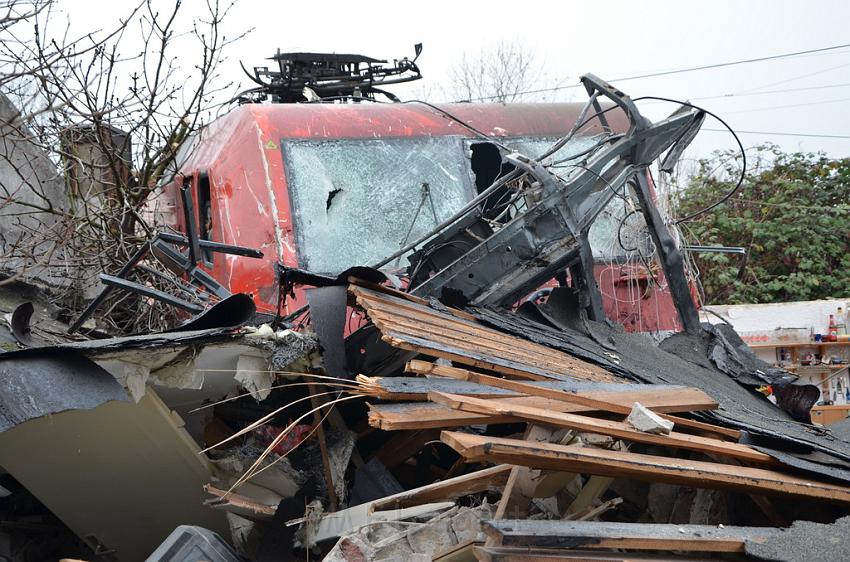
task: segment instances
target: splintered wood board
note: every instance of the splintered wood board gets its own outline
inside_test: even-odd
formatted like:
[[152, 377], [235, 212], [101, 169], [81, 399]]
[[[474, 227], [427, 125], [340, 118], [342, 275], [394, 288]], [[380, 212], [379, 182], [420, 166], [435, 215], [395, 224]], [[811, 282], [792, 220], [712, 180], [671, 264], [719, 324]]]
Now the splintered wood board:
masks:
[[784, 494], [850, 504], [850, 486], [808, 479], [772, 470], [591, 448], [527, 442], [521, 440], [479, 436], [455, 432], [443, 431], [440, 439], [469, 460], [521, 465], [535, 468], [660, 482], [705, 488], [732, 489], [759, 494]]
[[[369, 404], [369, 424], [373, 427], [388, 430], [434, 428], [452, 428], [475, 424], [506, 423], [521, 422], [520, 418], [512, 416], [497, 416], [458, 411], [441, 405], [420, 402], [414, 403]], [[651, 386], [635, 385], [635, 392], [593, 392], [592, 397], [598, 400], [630, 407], [636, 400], [657, 412], [688, 412], [693, 410], [693, 402], [672, 397], [664, 391], [654, 392]], [[597, 408], [533, 396], [513, 396], [499, 399], [507, 403], [534, 407], [560, 412], [583, 412], [598, 411]], [[589, 397], [591, 393], [576, 393]]]
[[707, 453], [713, 453], [743, 461], [776, 465], [781, 464], [770, 456], [746, 445], [673, 431], [668, 434], [653, 434], [636, 430], [629, 423], [595, 418], [568, 413], [554, 412], [545, 409], [508, 403], [499, 399], [484, 399], [438, 392], [433, 392], [428, 395], [433, 401], [458, 410], [484, 414], [514, 416], [529, 422], [539, 422], [550, 426], [567, 428], [582, 432], [597, 433], [631, 441]]
[[[436, 371], [434, 376], [405, 376], [371, 377], [357, 374], [358, 391], [383, 400], [413, 401], [418, 400], [425, 401], [429, 392], [436, 391], [481, 397], [503, 397], [524, 395], [522, 393], [441, 375], [438, 369], [453, 369], [414, 359], [407, 364], [415, 368], [421, 364], [433, 367]], [[530, 381], [526, 383], [536, 387], [597, 397], [601, 394], [618, 393], [626, 395], [633, 394], [634, 401], [643, 401], [652, 395], [665, 398], [666, 402], [655, 399], [656, 411], [667, 411], [664, 407], [667, 403], [678, 411], [691, 411], [717, 409], [718, 404], [702, 390], [691, 387], [675, 385], [648, 385], [617, 383], [603, 383], [580, 381], [551, 380], [547, 381]]]
[[552, 521], [540, 520], [515, 520], [482, 520], [482, 527], [488, 538], [499, 546], [514, 547], [606, 549], [665, 550], [711, 552], [744, 552], [746, 541], [762, 543], [783, 531], [775, 528], [741, 527], [720, 527], [705, 525], [686, 525], [631, 523]]
[[445, 358], [470, 366], [480, 367], [531, 380], [545, 380], [565, 376], [577, 379], [620, 383], [620, 378], [602, 368], [557, 350], [492, 329], [464, 316], [436, 310], [426, 305], [384, 292], [353, 285], [348, 289], [381, 333], [384, 341], [395, 347]]
[[375, 511], [403, 508], [434, 501], [443, 501], [485, 491], [495, 491], [503, 488], [511, 471], [511, 466], [499, 465], [485, 469], [437, 482], [373, 501], [370, 510]]
[[[514, 391], [520, 393], [589, 407], [595, 410], [610, 412], [626, 416], [631, 412], [632, 404], [625, 405], [600, 399], [595, 393], [589, 393], [584, 395], [552, 388], [546, 388], [532, 385], [525, 381], [511, 380], [479, 373], [465, 369], [437, 365], [417, 360], [412, 360], [406, 366], [407, 371], [422, 374], [430, 374], [478, 383]], [[689, 419], [672, 416], [668, 414], [658, 413], [663, 417], [677, 424], [681, 427], [687, 427], [693, 430], [707, 432], [737, 440], [741, 436], [739, 431]]]

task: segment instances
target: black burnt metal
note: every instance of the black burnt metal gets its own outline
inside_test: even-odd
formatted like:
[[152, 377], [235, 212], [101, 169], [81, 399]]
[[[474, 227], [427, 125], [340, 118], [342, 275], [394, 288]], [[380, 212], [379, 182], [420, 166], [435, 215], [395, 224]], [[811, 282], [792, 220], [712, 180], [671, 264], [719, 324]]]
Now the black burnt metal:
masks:
[[675, 241], [666, 227], [660, 214], [654, 202], [648, 181], [645, 175], [636, 175], [636, 181], [637, 187], [636, 191], [646, 223], [656, 247], [673, 300], [680, 317], [684, 329], [689, 332], [699, 332], [700, 328], [699, 314], [694, 303], [684, 269], [684, 263]]
[[[647, 167], [668, 150], [666, 164], [671, 165], [702, 124], [703, 112], [691, 109], [681, 109], [659, 123], [652, 123], [641, 115], [629, 97], [592, 74], [581, 78], [591, 98], [582, 115], [592, 106], [605, 129], [611, 131], [598, 98], [606, 97], [624, 112], [630, 123], [628, 133], [610, 138], [610, 144], [602, 148], [566, 180], [554, 175], [544, 163], [518, 154], [507, 155], [506, 160], [527, 174], [541, 190], [537, 202], [485, 238], [478, 236], [474, 244], [469, 244], [469, 234], [474, 223], [485, 222], [480, 210], [435, 232], [435, 238], [423, 247], [411, 263], [412, 293], [423, 297], [451, 298], [452, 302], [468, 302], [474, 305], [510, 306], [565, 269], [570, 269], [582, 294], [582, 304], [589, 318], [603, 319], [602, 299], [594, 278], [587, 232], [601, 210], [631, 182], [638, 178], [638, 186], [647, 187]], [[651, 198], [641, 193], [642, 209], [658, 246], [661, 260], [685, 329], [692, 332], [699, 329], [698, 316], [689, 292], [679, 253]], [[466, 248], [461, 252], [455, 251], [452, 261], [439, 269], [428, 271], [430, 277], [421, 281], [423, 259], [447, 244]], [[569, 136], [546, 154], [565, 145]]]
[[[159, 233], [142, 245], [115, 275], [101, 274], [100, 279], [105, 286], [101, 291], [69, 328], [68, 333], [75, 333], [105, 300], [114, 289], [124, 290], [149, 297], [195, 314], [202, 312], [205, 307], [165, 292], [132, 281], [127, 278], [151, 252], [174, 269], [178, 269], [188, 278], [189, 284], [185, 284], [175, 280], [175, 283], [182, 292], [193, 295], [204, 301], [208, 297], [197, 290], [199, 286], [221, 299], [226, 299], [231, 296], [231, 292], [200, 267], [203, 257], [203, 251], [236, 255], [253, 258], [263, 258], [263, 253], [259, 250], [219, 243], [198, 238], [193, 202], [188, 187], [183, 186], [180, 190], [183, 205], [186, 236], [172, 233]], [[179, 247], [187, 247], [187, 253], [180, 252]]]
[[238, 99], [243, 102], [263, 101], [269, 97], [273, 103], [293, 103], [318, 100], [314, 98], [335, 100], [342, 99], [374, 99], [375, 94], [383, 94], [393, 101], [398, 101], [397, 97], [381, 88], [385, 86], [413, 81], [422, 77], [416, 61], [422, 49], [421, 43], [414, 46], [416, 56], [411, 60], [406, 57], [388, 64], [387, 61], [354, 54], [318, 53], [278, 53], [270, 58], [278, 64], [278, 70], [271, 70], [267, 67], [255, 67], [252, 73], [245, 72], [259, 86], [240, 94]]

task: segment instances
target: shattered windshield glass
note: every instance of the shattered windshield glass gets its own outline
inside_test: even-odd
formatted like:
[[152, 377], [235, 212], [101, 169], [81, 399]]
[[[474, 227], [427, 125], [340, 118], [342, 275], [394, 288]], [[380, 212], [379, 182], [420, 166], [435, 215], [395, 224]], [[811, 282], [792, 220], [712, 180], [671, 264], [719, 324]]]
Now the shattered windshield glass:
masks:
[[[301, 266], [314, 272], [339, 273], [351, 266], [372, 264], [396, 251], [402, 246], [428, 232], [463, 206], [473, 195], [460, 137], [418, 137], [393, 139], [309, 140], [282, 140], [289, 193], [293, 205]], [[408, 263], [402, 258], [400, 266]]]

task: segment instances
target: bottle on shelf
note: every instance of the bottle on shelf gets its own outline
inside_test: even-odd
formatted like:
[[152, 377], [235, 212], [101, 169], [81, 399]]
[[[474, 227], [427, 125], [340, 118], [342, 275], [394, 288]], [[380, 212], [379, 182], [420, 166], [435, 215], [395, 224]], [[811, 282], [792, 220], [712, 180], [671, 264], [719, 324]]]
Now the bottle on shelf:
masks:
[[838, 336], [847, 335], [847, 321], [846, 316], [844, 312], [843, 307], [838, 307], [837, 310], [836, 320], [837, 334]]
[[835, 315], [831, 314], [829, 315], [828, 336], [827, 341], [832, 342], [836, 342], [838, 339], [838, 330], [837, 325], [835, 319]]

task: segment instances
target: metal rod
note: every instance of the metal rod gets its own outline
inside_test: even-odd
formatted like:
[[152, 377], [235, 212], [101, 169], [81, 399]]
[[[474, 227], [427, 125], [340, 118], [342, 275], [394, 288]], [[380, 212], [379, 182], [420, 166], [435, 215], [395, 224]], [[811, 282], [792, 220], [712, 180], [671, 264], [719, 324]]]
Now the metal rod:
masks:
[[[114, 287], [108, 286], [103, 288], [99, 294], [95, 298], [68, 329], [69, 334], [75, 333], [91, 315], [104, 301], [111, 292]], [[124, 278], [132, 269], [150, 250], [151, 246], [150, 242], [146, 242], [137, 250], [126, 264], [119, 271], [116, 275], [117, 278]]]
[[164, 292], [118, 277], [105, 274], [100, 274], [101, 282], [106, 285], [137, 293], [160, 301], [196, 314], [204, 311], [203, 307], [189, 302]]
[[[264, 255], [262, 251], [255, 249], [221, 243], [202, 239], [198, 239], [199, 248], [215, 252], [242, 256], [254, 258], [262, 258]], [[157, 236], [164, 241], [173, 244], [183, 246], [190, 245], [186, 237], [175, 233], [161, 232]]]
[[741, 247], [707, 246], [702, 246], [682, 245], [681, 250], [685, 251], [707, 253], [722, 253], [745, 254], [747, 249]]

